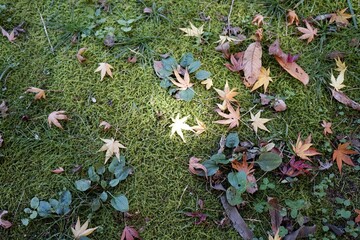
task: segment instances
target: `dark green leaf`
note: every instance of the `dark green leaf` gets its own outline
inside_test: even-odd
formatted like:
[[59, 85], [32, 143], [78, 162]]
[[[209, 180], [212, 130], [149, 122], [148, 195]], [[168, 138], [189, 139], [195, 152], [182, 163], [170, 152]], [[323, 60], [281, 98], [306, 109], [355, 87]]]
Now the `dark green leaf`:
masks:
[[105, 166], [102, 165], [102, 166], [97, 167], [96, 170], [97, 174], [101, 175], [104, 174], [106, 169]]
[[37, 213], [38, 211], [39, 216], [43, 217], [47, 217], [50, 216], [51, 212], [51, 205], [46, 201], [41, 201], [40, 200], [39, 205], [37, 209]]
[[89, 166], [88, 172], [88, 176], [90, 180], [94, 182], [98, 182], [100, 179], [100, 177], [96, 174], [95, 169], [92, 165], [90, 168]]
[[196, 62], [192, 62], [189, 66], [188, 69], [189, 73], [192, 73], [196, 71], [200, 68], [201, 64], [201, 62], [199, 61], [194, 61]]
[[210, 160], [215, 162], [217, 164], [227, 164], [231, 161], [225, 158], [227, 157], [225, 155], [221, 153], [217, 153], [217, 154], [212, 155], [210, 159]]
[[95, 200], [94, 198], [91, 204], [91, 208], [93, 212], [97, 211], [101, 206], [101, 202], [100, 202], [99, 198], [95, 198]]
[[227, 189], [226, 193], [226, 197], [229, 204], [233, 206], [237, 205], [242, 203], [243, 200], [242, 199], [241, 194], [244, 193], [236, 189], [232, 186], [231, 186]]
[[185, 90], [181, 90], [177, 93], [179, 93], [179, 98], [186, 101], [191, 101], [195, 94], [194, 90], [191, 88], [189, 88]]
[[55, 199], [49, 199], [49, 202], [52, 208], [55, 209], [56, 209], [57, 205], [58, 207], [59, 201]]
[[228, 175], [228, 180], [231, 185], [236, 189], [240, 191], [245, 192], [246, 190], [247, 180], [247, 176], [245, 172], [243, 171], [239, 171], [241, 172], [230, 172]]
[[166, 89], [173, 85], [172, 83], [169, 79], [166, 78], [162, 80], [161, 79], [160, 86], [161, 87], [165, 89]]
[[85, 191], [89, 189], [91, 185], [91, 181], [90, 180], [82, 179], [81, 180], [77, 180], [75, 183], [75, 186], [77, 190], [81, 191]]
[[161, 60], [162, 63], [165, 70], [172, 72], [173, 72], [173, 69], [176, 69], [178, 65], [176, 60], [172, 57], [167, 57], [169, 58], [165, 58]]
[[125, 195], [121, 194], [120, 195], [113, 197], [111, 201], [111, 205], [114, 206], [112, 207], [118, 211], [122, 212], [126, 212], [130, 209], [129, 208], [128, 200]]
[[269, 152], [265, 152], [267, 153], [262, 153], [259, 157], [259, 159], [254, 163], [257, 163], [263, 171], [271, 171], [279, 167], [282, 162], [282, 158], [277, 154]]
[[132, 168], [130, 167], [125, 167], [120, 170], [118, 171], [115, 171], [115, 177], [121, 181], [126, 179], [131, 172], [132, 172]]
[[182, 57], [180, 61], [180, 65], [184, 68], [188, 67], [193, 61], [194, 63], [194, 58], [192, 53], [185, 53]]
[[108, 195], [105, 191], [101, 193], [100, 196], [101, 201], [104, 202], [107, 200], [108, 196]]
[[240, 141], [239, 140], [238, 134], [235, 132], [231, 132], [233, 133], [229, 133], [226, 138], [226, 147], [229, 148], [233, 148], [237, 147]]
[[[219, 167], [214, 161], [210, 160], [207, 160], [202, 163], [205, 167], [207, 170], [207, 176], [211, 176], [215, 174], [218, 171]], [[205, 176], [205, 175], [202, 171], [197, 175], [201, 176]]]
[[37, 216], [38, 215], [37, 211], [32, 211], [32, 212], [29, 217], [31, 219], [35, 219]]
[[115, 156], [113, 159], [108, 168], [111, 173], [116, 173], [114, 172], [118, 169], [123, 169], [121, 168], [125, 166], [125, 158], [124, 156], [120, 156], [120, 157], [118, 160]]
[[34, 209], [37, 209], [39, 205], [40, 200], [36, 197], [33, 197], [30, 202], [30, 207]]
[[207, 71], [203, 70], [198, 71], [195, 75], [195, 78], [199, 80], [203, 80], [208, 79], [211, 75], [211, 73]]

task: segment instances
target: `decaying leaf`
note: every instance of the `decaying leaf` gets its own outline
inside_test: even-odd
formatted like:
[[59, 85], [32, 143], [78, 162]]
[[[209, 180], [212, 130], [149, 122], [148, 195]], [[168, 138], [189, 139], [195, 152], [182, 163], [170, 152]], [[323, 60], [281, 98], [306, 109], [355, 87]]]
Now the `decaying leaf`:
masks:
[[280, 214], [281, 208], [277, 199], [278, 198], [268, 197], [267, 202], [268, 200], [269, 206], [270, 204], [269, 212], [271, 219], [271, 227], [274, 234], [277, 235], [283, 219], [282, 215]]
[[324, 126], [324, 128], [323, 132], [326, 137], [327, 134], [331, 134], [333, 133], [331, 129], [332, 123], [330, 122], [326, 122], [324, 119], [323, 122], [321, 125], [323, 128]]
[[260, 118], [261, 111], [260, 111], [254, 116], [250, 111], [251, 119], [248, 121], [252, 121], [251, 125], [252, 125], [255, 132], [257, 135], [257, 132], [258, 128], [264, 130], [268, 132], [271, 132], [265, 127], [267, 126], [263, 125], [272, 119]]
[[293, 232], [285, 236], [284, 240], [294, 240], [302, 238], [307, 238], [311, 235], [314, 235], [316, 231], [316, 225], [312, 226], [306, 226], [304, 225], [300, 227], [300, 228]]
[[236, 92], [236, 90], [238, 89], [234, 88], [230, 90], [230, 88], [227, 81], [224, 87], [224, 90], [222, 90], [214, 88], [215, 90], [218, 94], [220, 99], [224, 101], [223, 102], [220, 106], [220, 104], [217, 104], [220, 109], [220, 110], [224, 111], [228, 108], [231, 103], [238, 103], [238, 102], [234, 97], [240, 93]]
[[175, 81], [172, 79], [170, 79], [172, 83], [178, 87], [177, 89], [180, 90], [185, 90], [192, 87], [193, 85], [194, 84], [190, 82], [190, 77], [187, 69], [185, 69], [184, 78], [181, 77], [177, 69], [174, 69], [173, 71], [177, 81]]
[[237, 44], [244, 40], [242, 36], [241, 38], [234, 36], [226, 36], [220, 35], [219, 37], [220, 39], [214, 43], [219, 43], [219, 46], [225, 44], [226, 42], [230, 43], [231, 42], [235, 42], [233, 43]]
[[243, 60], [244, 52], [238, 52], [238, 53], [230, 55], [230, 59], [231, 65], [230, 63], [226, 63], [225, 65], [230, 71], [234, 72], [238, 72], [244, 69]]
[[87, 59], [81, 55], [88, 49], [86, 48], [80, 48], [77, 53], [76, 56], [78, 61], [81, 63], [85, 62]]
[[178, 28], [182, 31], [186, 33], [185, 36], [187, 36], [201, 38], [201, 35], [204, 33], [203, 28], [203, 24], [201, 27], [197, 28], [190, 22], [189, 21], [190, 25], [190, 28]]
[[305, 21], [306, 27], [306, 28], [301, 27], [297, 27], [298, 30], [304, 34], [298, 38], [303, 40], [307, 39], [307, 43], [309, 43], [313, 40], [316, 35], [317, 37], [317, 29], [312, 27], [308, 22], [309, 21]]
[[189, 160], [189, 170], [192, 174], [197, 175], [201, 175], [202, 177], [204, 173], [207, 179], [207, 170], [205, 166], [198, 162], [202, 159], [200, 159], [195, 157], [191, 157]]
[[48, 117], [48, 123], [51, 128], [52, 123], [53, 124], [57, 127], [61, 129], [63, 129], [62, 125], [60, 124], [58, 120], [68, 120], [68, 119], [67, 115], [63, 114], [66, 112], [64, 111], [55, 111], [51, 113], [50, 113]]
[[336, 79], [335, 78], [333, 74], [331, 74], [331, 81], [330, 85], [333, 86], [336, 91], [340, 91], [340, 89], [344, 88], [346, 85], [343, 84], [344, 80], [344, 76], [345, 70], [343, 70], [343, 72], [342, 70]]
[[6, 229], [11, 227], [12, 225], [13, 224], [9, 221], [2, 219], [3, 217], [4, 216], [9, 213], [8, 212], [7, 210], [0, 210], [0, 225], [1, 227]]
[[263, 16], [260, 14], [256, 14], [253, 19], [252, 22], [252, 24], [257, 25], [259, 27], [264, 24], [264, 16]]
[[134, 227], [130, 226], [125, 226], [121, 236], [121, 239], [119, 240], [129, 240], [140, 239], [139, 233], [138, 232]]
[[229, 114], [227, 114], [218, 109], [216, 111], [219, 115], [225, 118], [224, 120], [218, 120], [213, 123], [215, 123], [227, 125], [229, 125], [229, 129], [239, 126], [240, 116], [240, 110], [238, 106], [236, 110], [234, 110], [234, 108], [230, 105], [228, 106]]
[[268, 237], [268, 240], [281, 240], [282, 239], [279, 235], [279, 229], [275, 234], [273, 238], [270, 234]]
[[111, 128], [111, 124], [105, 121], [102, 121], [99, 125], [99, 127], [103, 126], [104, 127], [103, 130], [106, 131], [110, 129]]
[[307, 85], [309, 81], [309, 77], [307, 73], [295, 62], [289, 62], [287, 61], [288, 55], [281, 50], [279, 40], [277, 39], [269, 48], [269, 54], [275, 56], [275, 58], [280, 65], [292, 76], [300, 81], [305, 85]]
[[95, 72], [99, 72], [100, 70], [101, 74], [101, 79], [102, 81], [106, 74], [108, 74], [112, 79], [113, 77], [111, 70], [112, 69], [114, 68], [109, 64], [107, 63], [99, 63], [99, 67], [95, 70]]
[[287, 108], [287, 106], [284, 100], [280, 99], [275, 99], [273, 107], [276, 112], [281, 112], [286, 110]]
[[206, 125], [201, 121], [196, 118], [197, 124], [197, 125], [192, 127], [192, 128], [195, 132], [196, 135], [199, 135], [205, 131], [206, 131]]
[[8, 115], [7, 110], [8, 112], [8, 108], [7, 105], [5, 101], [1, 101], [3, 102], [0, 104], [0, 109], [1, 117], [4, 118]]
[[59, 174], [64, 172], [64, 168], [63, 167], [59, 167], [50, 171], [54, 173], [56, 174]]
[[205, 85], [206, 90], [208, 90], [213, 86], [213, 82], [211, 78], [209, 78], [203, 81], [201, 81], [201, 84]]
[[206, 221], [206, 219], [208, 215], [198, 211], [194, 212], [186, 212], [184, 213], [185, 215], [193, 218], [197, 218], [198, 220], [193, 224], [198, 225], [202, 223], [202, 222]]
[[10, 33], [10, 34], [4, 29], [1, 27], [0, 26], [2, 33], [2, 35], [6, 37], [7, 37], [8, 41], [10, 41], [12, 44], [16, 38], [15, 36], [15, 32], [13, 29]]
[[340, 91], [336, 91], [333, 89], [331, 89], [332, 93], [332, 95], [335, 99], [341, 103], [354, 109], [358, 111], [360, 111], [360, 104], [352, 100], [342, 92]]
[[334, 162], [335, 160], [336, 162], [340, 173], [342, 173], [342, 164], [343, 162], [351, 166], [355, 166], [351, 159], [348, 155], [353, 154], [359, 154], [357, 151], [348, 149], [350, 142], [346, 142], [348, 143], [340, 144], [339, 144], [337, 149], [335, 150], [334, 150], [332, 158]]
[[36, 94], [34, 98], [36, 100], [40, 100], [41, 98], [45, 99], [46, 98], [45, 91], [45, 90], [38, 88], [33, 87], [29, 87], [26, 91], [28, 93], [36, 93]]
[[298, 26], [299, 24], [299, 19], [295, 11], [296, 10], [288, 10], [287, 17], [287, 26], [292, 25], [295, 21], [295, 25]]
[[356, 214], [357, 214], [359, 215], [355, 218], [355, 222], [358, 223], [360, 222], [360, 210], [358, 209], [356, 209], [354, 210]]
[[261, 45], [259, 41], [250, 44], [244, 53], [243, 60], [245, 83], [244, 81], [245, 86], [250, 87], [254, 85], [259, 76], [262, 65], [262, 59], [261, 61], [262, 53], [262, 49]]
[[176, 118], [171, 118], [173, 122], [170, 126], [172, 128], [171, 131], [170, 137], [172, 137], [175, 132], [180, 136], [184, 143], [185, 142], [186, 142], [183, 135], [182, 130], [186, 130], [194, 132], [194, 131], [189, 125], [185, 123], [187, 120], [189, 116], [184, 117], [180, 119], [179, 116], [179, 114], [177, 114]]
[[106, 164], [109, 159], [115, 154], [115, 155], [119, 160], [120, 156], [120, 148], [125, 149], [126, 149], [126, 147], [120, 143], [118, 142], [120, 141], [115, 140], [112, 138], [110, 139], [101, 139], [101, 140], [106, 143], [98, 150], [101, 151], [106, 151], [105, 160], [104, 164]]
[[296, 160], [295, 156], [292, 156], [289, 162], [281, 168], [281, 170], [282, 174], [283, 174], [290, 177], [295, 177], [299, 175], [302, 175], [310, 173], [310, 170], [314, 167], [306, 163], [305, 162], [305, 161], [301, 159], [300, 160]]
[[251, 92], [257, 89], [262, 86], [264, 86], [264, 91], [265, 93], [269, 84], [272, 79], [270, 76], [270, 68], [266, 69], [263, 67], [261, 67], [260, 73], [258, 79], [254, 85], [251, 91]]
[[346, 19], [349, 19], [353, 16], [350, 14], [345, 13], [347, 9], [347, 8], [340, 10], [335, 13], [331, 14], [331, 17], [329, 22], [330, 24], [334, 22], [336, 22], [337, 25], [342, 26], [347, 26], [349, 23], [350, 22]]
[[293, 144], [292, 146], [293, 150], [297, 156], [301, 158], [302, 159], [311, 161], [308, 157], [316, 155], [321, 155], [321, 153], [317, 152], [315, 148], [311, 148], [311, 147], [313, 144], [311, 142], [311, 133], [303, 142], [301, 139], [299, 133], [297, 141], [295, 147]]
[[98, 227], [88, 229], [89, 220], [86, 221], [81, 227], [80, 222], [79, 216], [76, 224], [74, 229], [72, 226], [71, 228], [72, 232], [75, 239], [78, 240], [89, 235], [97, 229]]
[[341, 57], [337, 57], [336, 59], [335, 57], [335, 60], [337, 68], [334, 70], [341, 72], [345, 71], [347, 68], [347, 67], [344, 61], [343, 63], [340, 58]]

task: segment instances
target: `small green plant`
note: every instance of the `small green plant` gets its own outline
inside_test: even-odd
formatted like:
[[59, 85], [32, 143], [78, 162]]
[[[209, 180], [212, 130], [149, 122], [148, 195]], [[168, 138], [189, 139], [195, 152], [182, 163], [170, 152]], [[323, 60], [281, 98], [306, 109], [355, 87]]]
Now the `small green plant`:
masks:
[[124, 20], [126, 19], [121, 19], [117, 20], [117, 23], [121, 25], [120, 29], [124, 32], [126, 33], [131, 31], [132, 30], [132, 26], [131, 25], [135, 22], [142, 18], [140, 15], [139, 17], [132, 19]]
[[355, 222], [353, 221], [347, 221], [347, 224], [344, 230], [346, 230], [344, 231], [353, 237], [356, 238], [360, 235], [360, 226], [355, 224]]
[[271, 183], [270, 182], [268, 178], [264, 178], [261, 185], [260, 186], [260, 190], [273, 189], [275, 189], [275, 184]]
[[290, 200], [286, 199], [288, 200], [285, 200], [285, 204], [290, 208], [290, 216], [294, 219], [296, 219], [299, 215], [300, 210], [306, 208], [306, 201], [302, 199], [296, 200], [294, 201]]
[[329, 176], [328, 177], [324, 177], [321, 182], [313, 187], [314, 192], [313, 193], [317, 198], [318, 196], [318, 202], [320, 202], [322, 198], [326, 196], [326, 192], [330, 185], [332, 188], [334, 185], [333, 181], [331, 180], [336, 176], [333, 174], [329, 174]]
[[347, 210], [346, 211], [346, 207], [349, 207], [351, 205], [351, 201], [347, 199], [347, 200], [337, 197], [336, 196], [335, 200], [337, 204], [340, 204], [344, 206], [345, 207], [339, 208], [341, 209], [336, 209], [336, 213], [335, 217], [338, 219], [342, 219], [341, 218], [345, 219], [349, 219], [351, 216], [351, 211]]

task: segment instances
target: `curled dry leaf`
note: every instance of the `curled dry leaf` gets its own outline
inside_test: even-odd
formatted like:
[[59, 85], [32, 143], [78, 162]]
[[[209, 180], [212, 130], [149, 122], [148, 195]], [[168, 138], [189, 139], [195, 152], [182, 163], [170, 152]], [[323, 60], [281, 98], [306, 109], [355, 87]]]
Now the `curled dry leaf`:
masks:
[[8, 41], [10, 41], [12, 44], [16, 38], [15, 36], [15, 32], [13, 29], [10, 33], [10, 34], [4, 29], [1, 27], [0, 26], [2, 33], [2, 35], [6, 37], [7, 37]]
[[213, 82], [211, 78], [209, 78], [203, 81], [201, 81], [201, 84], [205, 85], [206, 90], [208, 90], [213, 86]]
[[99, 67], [94, 71], [97, 72], [101, 71], [101, 79], [102, 81], [106, 74], [108, 74], [112, 79], [113, 77], [111, 69], [113, 69], [113, 68], [110, 64], [106, 63], [99, 63]]
[[28, 93], [36, 93], [36, 94], [34, 98], [36, 100], [40, 100], [41, 98], [45, 99], [46, 98], [45, 91], [45, 90], [38, 88], [33, 87], [29, 87], [26, 91]]
[[9, 221], [2, 219], [4, 215], [8, 214], [8, 211], [6, 210], [0, 210], [0, 226], [6, 229], [11, 227], [12, 225], [13, 224]]
[[239, 53], [232, 54], [230, 55], [230, 59], [231, 65], [230, 63], [226, 63], [225, 65], [230, 71], [235, 72], [240, 72], [244, 68], [243, 64], [243, 60], [244, 52], [237, 52]]
[[60, 174], [64, 172], [64, 168], [63, 167], [59, 167], [50, 171], [56, 174]]
[[275, 99], [275, 101], [273, 107], [276, 112], [281, 112], [286, 110], [287, 108], [286, 104], [285, 104], [284, 100], [280, 99]]
[[205, 222], [208, 215], [201, 212], [195, 211], [197, 212], [186, 212], [184, 213], [185, 215], [193, 218], [197, 218], [199, 220], [196, 220], [194, 224], [197, 225], [202, 224], [200, 223]]
[[53, 124], [57, 127], [61, 129], [63, 129], [62, 125], [60, 124], [58, 120], [68, 120], [68, 119], [67, 115], [63, 114], [66, 112], [64, 111], [55, 111], [51, 113], [50, 113], [48, 117], [48, 123], [51, 128], [52, 123]]
[[301, 27], [297, 27], [298, 30], [304, 34], [298, 38], [303, 40], [307, 39], [307, 43], [309, 43], [313, 40], [316, 35], [317, 37], [317, 29], [312, 27], [307, 20], [306, 22], [305, 20], [306, 28]]
[[340, 10], [335, 13], [331, 14], [331, 17], [329, 22], [330, 24], [334, 22], [339, 26], [347, 26], [349, 23], [350, 22], [346, 19], [349, 19], [353, 16], [350, 14], [345, 13], [347, 9], [347, 8]]
[[336, 91], [333, 89], [331, 89], [332, 95], [335, 99], [341, 103], [354, 109], [358, 111], [360, 111], [360, 104], [354, 101], [347, 96], [342, 92], [340, 91]]
[[260, 74], [260, 72], [262, 65], [261, 56], [262, 58], [262, 48], [260, 42], [256, 41], [256, 42], [250, 44], [246, 50], [245, 50], [243, 58], [243, 62], [245, 79], [244, 83], [246, 87], [250, 87], [254, 85]]
[[333, 133], [331, 129], [332, 123], [330, 122], [326, 122], [324, 119], [323, 122], [321, 125], [323, 128], [324, 126], [324, 128], [323, 132], [325, 136], [329, 133], [330, 134], [332, 134]]
[[86, 48], [80, 48], [77, 53], [76, 56], [78, 61], [81, 63], [85, 62], [87, 59], [81, 55], [88, 49]]
[[264, 29], [260, 28], [256, 30], [255, 35], [255, 40], [260, 42], [261, 40], [262, 42], [263, 36], [263, 30]]
[[99, 125], [99, 127], [103, 126], [104, 127], [103, 130], [106, 131], [110, 129], [111, 128], [111, 124], [105, 121], [102, 121]]
[[259, 27], [264, 24], [264, 16], [263, 16], [260, 14], [256, 14], [253, 19], [252, 22], [252, 24], [257, 25]]
[[128, 56], [127, 62], [132, 63], [136, 63], [137, 61], [137, 57], [135, 56], [130, 56], [129, 58]]
[[307, 85], [309, 81], [309, 77], [308, 75], [297, 63], [293, 62], [287, 62], [288, 54], [284, 53], [280, 47], [280, 43], [278, 39], [274, 41], [274, 43], [270, 45], [269, 50], [269, 54], [274, 56], [278, 63], [292, 76], [300, 81], [305, 85]]
[[275, 235], [277, 234], [281, 225], [283, 218], [280, 212], [281, 211], [281, 207], [280, 206], [277, 198], [270, 197], [269, 196], [267, 200], [270, 206], [269, 211], [269, 212], [271, 219], [271, 226], [272, 230]]
[[195, 157], [191, 157], [189, 160], [189, 170], [192, 174], [196, 175], [200, 175], [201, 176], [205, 175], [207, 179], [207, 170], [205, 166], [198, 162], [202, 159], [200, 159]]
[[1, 101], [3, 102], [0, 104], [0, 109], [1, 117], [4, 118], [8, 115], [7, 110], [8, 112], [8, 108], [7, 105], [5, 101]]
[[288, 10], [287, 17], [287, 26], [292, 25], [294, 22], [297, 27], [299, 24], [299, 19], [295, 11], [296, 10]]

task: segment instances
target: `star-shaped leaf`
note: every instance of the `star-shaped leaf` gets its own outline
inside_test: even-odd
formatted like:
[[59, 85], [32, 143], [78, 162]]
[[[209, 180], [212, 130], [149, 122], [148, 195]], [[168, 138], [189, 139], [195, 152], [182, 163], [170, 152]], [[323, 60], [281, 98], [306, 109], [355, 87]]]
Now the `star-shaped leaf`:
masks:
[[120, 240], [129, 240], [140, 239], [139, 233], [138, 232], [134, 227], [130, 226], [125, 226], [125, 227], [122, 233], [121, 238]]
[[231, 65], [230, 63], [226, 63], [225, 65], [230, 71], [234, 72], [238, 72], [244, 69], [243, 60], [244, 52], [237, 52], [239, 53], [232, 54], [230, 55], [230, 59]]
[[62, 125], [60, 124], [58, 120], [68, 120], [68, 119], [67, 115], [63, 114], [66, 112], [64, 111], [55, 111], [51, 113], [50, 113], [48, 117], [48, 123], [51, 128], [52, 123], [53, 124], [57, 127], [61, 129], [63, 129]]
[[335, 160], [336, 162], [340, 173], [342, 173], [342, 164], [343, 162], [351, 166], [355, 166], [351, 159], [348, 155], [351, 154], [360, 154], [356, 151], [348, 149], [350, 142], [346, 142], [348, 143], [340, 144], [339, 144], [337, 149], [335, 150], [334, 150], [332, 158], [334, 162]]
[[219, 45], [223, 45], [226, 42], [230, 42], [228, 43], [233, 42], [238, 43], [242, 41], [242, 40], [237, 37], [234, 37], [219, 35], [220, 40], [219, 40], [214, 43], [219, 43]]
[[346, 26], [350, 23], [349, 22], [347, 19], [349, 19], [353, 16], [350, 14], [345, 13], [347, 9], [347, 8], [344, 9], [340, 10], [335, 13], [332, 14], [329, 22], [330, 24], [334, 22], [339, 25]]
[[323, 122], [321, 125], [323, 127], [324, 127], [323, 133], [325, 134], [323, 135], [327, 135], [328, 133], [331, 134], [333, 133], [331, 129], [332, 123], [330, 122], [326, 122], [324, 119]]
[[28, 93], [36, 93], [34, 99], [36, 100], [40, 100], [41, 98], [45, 99], [46, 98], [45, 91], [45, 90], [38, 88], [33, 87], [29, 87], [26, 91]]
[[115, 140], [112, 138], [110, 139], [101, 139], [101, 140], [106, 143], [98, 150], [101, 151], [106, 151], [105, 160], [105, 165], [109, 159], [115, 154], [115, 155], [119, 160], [120, 156], [120, 148], [126, 149], [126, 147], [120, 143], [118, 142], [120, 141]]
[[227, 114], [218, 109], [216, 111], [219, 115], [225, 118], [226, 119], [220, 120], [218, 120], [213, 123], [215, 123], [227, 125], [229, 125], [229, 129], [239, 126], [240, 116], [240, 110], [238, 106], [235, 112], [234, 108], [230, 105], [228, 105], [228, 107], [229, 113]]
[[260, 74], [258, 79], [255, 83], [251, 91], [253, 91], [261, 87], [262, 86], [264, 86], [264, 93], [265, 93], [269, 84], [272, 79], [270, 76], [270, 68], [266, 69], [263, 67], [261, 67]]
[[298, 38], [300, 39], [307, 39], [307, 43], [309, 43], [313, 40], [316, 35], [317, 37], [317, 29], [312, 27], [307, 21], [305, 21], [306, 27], [306, 28], [301, 27], [297, 27], [298, 30], [304, 34]]
[[206, 125], [201, 121], [196, 118], [197, 124], [197, 125], [192, 127], [192, 128], [195, 132], [196, 135], [199, 135], [205, 131], [206, 131]]
[[203, 24], [201, 27], [197, 28], [190, 22], [190, 27], [192, 28], [178, 28], [182, 31], [186, 33], [185, 36], [187, 36], [201, 38], [201, 35], [204, 33], [203, 28]]
[[287, 24], [288, 26], [293, 24], [295, 21], [295, 25], [298, 26], [299, 24], [299, 19], [295, 11], [296, 10], [288, 10], [287, 17], [287, 22], [288, 22]]
[[201, 81], [201, 84], [205, 85], [206, 90], [208, 90], [213, 86], [213, 82], [211, 78], [209, 78], [203, 81]]
[[187, 69], [186, 69], [184, 74], [184, 78], [181, 77], [177, 69], [174, 69], [173, 71], [177, 81], [170, 79], [172, 83], [178, 87], [178, 90], [185, 90], [192, 87], [193, 85], [194, 84], [190, 82], [190, 77]]
[[80, 224], [80, 220], [78, 216], [77, 224], [76, 222], [75, 228], [71, 227], [72, 232], [75, 239], [78, 240], [89, 235], [97, 229], [97, 227], [93, 228], [86, 229], [88, 228], [89, 220], [87, 220], [81, 227]]
[[342, 70], [336, 79], [335, 78], [333, 74], [331, 74], [331, 81], [330, 85], [333, 86], [336, 91], [338, 91], [346, 86], [343, 84], [342, 84], [344, 81], [344, 76], [345, 70], [343, 70], [343, 72]]
[[231, 102], [238, 103], [236, 99], [233, 98], [240, 93], [236, 92], [236, 87], [230, 90], [227, 80], [223, 91], [218, 89], [214, 88], [218, 94], [221, 100], [223, 100], [223, 102], [220, 106], [220, 104], [217, 104], [220, 109], [221, 110], [223, 111], [230, 107], [228, 106], [231, 105]]
[[100, 70], [101, 74], [101, 79], [102, 81], [106, 74], [108, 74], [112, 79], [113, 77], [111, 70], [112, 69], [114, 68], [109, 64], [107, 63], [99, 63], [99, 67], [95, 70], [95, 72], [99, 72]]
[[189, 116], [184, 117], [180, 119], [179, 116], [179, 114], [177, 114], [176, 118], [171, 118], [173, 122], [170, 126], [172, 129], [171, 128], [171, 133], [170, 137], [172, 137], [175, 132], [179, 135], [184, 142], [186, 142], [183, 135], [182, 130], [195, 131], [189, 125], [185, 123], [187, 120]]
[[335, 60], [337, 68], [334, 70], [341, 72], [346, 70], [347, 68], [346, 64], [344, 63], [346, 62], [342, 62], [340, 58], [336, 58]]
[[251, 125], [252, 125], [255, 132], [257, 135], [257, 132], [258, 128], [264, 130], [268, 132], [271, 132], [265, 127], [267, 126], [263, 125], [272, 119], [261, 118], [260, 116], [261, 112], [260, 110], [255, 116], [250, 112], [251, 116], [251, 119], [248, 121], [252, 121]]
[[6, 37], [7, 37], [8, 41], [9, 40], [12, 44], [16, 38], [15, 36], [15, 32], [13, 29], [10, 33], [10, 34], [4, 29], [1, 27], [0, 26], [2, 33], [2, 35]]
[[311, 148], [311, 147], [313, 144], [311, 142], [311, 135], [309, 135], [305, 141], [302, 141], [299, 133], [297, 141], [295, 147], [293, 144], [292, 146], [293, 150], [297, 156], [301, 158], [302, 159], [312, 161], [307, 157], [317, 155], [321, 155], [321, 153], [317, 152], [315, 148]]

